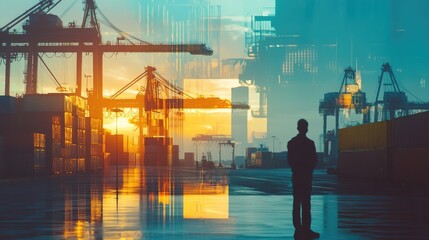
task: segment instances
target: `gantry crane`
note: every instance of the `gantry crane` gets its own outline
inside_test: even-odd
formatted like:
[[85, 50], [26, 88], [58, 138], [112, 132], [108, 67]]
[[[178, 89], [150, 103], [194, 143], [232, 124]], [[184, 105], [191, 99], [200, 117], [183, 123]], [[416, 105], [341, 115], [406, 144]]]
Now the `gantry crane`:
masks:
[[232, 149], [232, 160], [231, 169], [236, 169], [235, 160], [235, 142], [234, 142], [230, 140], [226, 140], [228, 141], [219, 142], [219, 167], [222, 167], [221, 160], [221, 152], [222, 146], [230, 146]]
[[[403, 115], [409, 115], [409, 110], [429, 110], [429, 103], [425, 102], [410, 102], [407, 97], [404, 91], [400, 88], [395, 76], [389, 63], [383, 63], [381, 69], [381, 73], [378, 80], [378, 84], [376, 97], [373, 105], [374, 107], [374, 122], [378, 122], [379, 118], [379, 107], [382, 106], [382, 120], [390, 120], [396, 117], [396, 111], [401, 110]], [[383, 99], [380, 99], [380, 93], [382, 84], [384, 89]], [[384, 80], [385, 73], [389, 75], [390, 82]]]
[[[389, 63], [383, 63], [381, 69], [381, 75], [379, 75], [377, 92], [374, 104], [374, 122], [378, 122], [378, 111], [379, 105], [383, 105], [383, 120], [389, 120], [395, 118], [395, 110], [402, 109], [408, 112], [408, 107], [407, 105], [408, 101], [406, 96], [404, 92], [400, 88]], [[389, 87], [393, 88], [389, 91], [384, 91], [383, 100], [379, 99], [380, 95], [381, 85], [384, 85], [385, 88]], [[389, 75], [390, 83], [384, 83], [383, 77], [386, 72]]]
[[[85, 0], [85, 7], [83, 20], [80, 28], [74, 24], [64, 27], [60, 19], [57, 16], [47, 13], [53, 8], [62, 0], [43, 0], [3, 27], [0, 33], [0, 57], [5, 59], [6, 64], [5, 78], [6, 82], [5, 87], [5, 94], [10, 95], [10, 65], [14, 55], [19, 54], [27, 54], [26, 87], [26, 94], [32, 94], [37, 93], [37, 70], [39, 54], [48, 52], [55, 53], [77, 53], [76, 82], [77, 85], [76, 94], [81, 96], [82, 58], [82, 53], [92, 53], [93, 57], [93, 90], [91, 93], [90, 116], [102, 119], [102, 109], [104, 105], [102, 96], [103, 88], [102, 71], [103, 73], [103, 53], [111, 52], [115, 53], [124, 52], [161, 52], [165, 53], [182, 52], [187, 52], [191, 54], [206, 55], [212, 55], [213, 51], [204, 44], [150, 44], [141, 40], [138, 44], [131, 43], [127, 44], [103, 44], [101, 37], [99, 25], [96, 13], [97, 7], [94, 0]], [[18, 33], [10, 30], [25, 18], [29, 18], [23, 29], [24, 33]], [[121, 38], [128, 34], [121, 31]]]
[[[143, 122], [148, 129], [146, 136], [150, 137], [155, 136], [168, 136], [168, 124], [169, 110], [174, 109], [207, 109], [222, 108], [247, 109], [251, 108], [247, 104], [237, 103], [231, 103], [229, 100], [221, 99], [217, 97], [199, 97], [195, 98], [186, 93], [181, 89], [173, 85], [160, 74], [156, 72], [156, 68], [151, 66], [147, 66], [144, 72], [139, 75], [111, 96], [103, 100], [105, 108], [109, 109], [120, 108], [138, 108], [139, 116], [137, 121], [139, 128], [139, 135], [143, 137]], [[135, 99], [120, 99], [117, 97], [143, 78], [146, 77], [145, 91], [138, 93]], [[163, 112], [161, 121], [154, 121], [154, 112]], [[146, 121], [144, 121], [143, 116], [144, 111], [146, 114]], [[174, 94], [174, 97], [170, 96]]]
[[[194, 98], [179, 88], [175, 86], [156, 72], [156, 68], [147, 65], [144, 72], [138, 76], [115, 93], [109, 98], [104, 99], [104, 106], [109, 109], [126, 108], [138, 108], [138, 117], [134, 122], [138, 127], [139, 131], [140, 147], [141, 153], [145, 153], [144, 152], [142, 143], [148, 141], [152, 143], [157, 142], [161, 143], [156, 147], [161, 149], [173, 144], [169, 136], [169, 122], [170, 110], [176, 109], [180, 111], [184, 109], [195, 108], [234, 108], [249, 109], [248, 105], [239, 103], [233, 104], [229, 101], [215, 97], [206, 98], [202, 97]], [[138, 93], [135, 99], [119, 99], [118, 97], [129, 88], [144, 78], [146, 76], [146, 83], [143, 90]], [[157, 159], [161, 159], [160, 162], [168, 162], [166, 156], [162, 154], [162, 150], [159, 149]], [[146, 164], [154, 164], [153, 158], [145, 154], [143, 159], [147, 159]], [[231, 145], [231, 140], [227, 143]], [[146, 127], [146, 131], [142, 130]], [[233, 168], [236, 166], [233, 164]]]
[[[340, 88], [338, 92], [329, 92], [324, 95], [324, 99], [319, 102], [319, 112], [323, 117], [323, 131], [324, 153], [324, 161], [328, 162], [336, 159], [337, 140], [339, 125], [339, 117], [340, 109], [354, 109], [357, 114], [363, 114], [363, 122], [369, 121], [369, 105], [366, 101], [366, 94], [360, 90], [360, 86], [356, 80], [356, 72], [353, 68], [349, 67], [344, 70], [343, 79]], [[335, 131], [327, 131], [327, 116], [335, 116]], [[329, 153], [329, 147], [331, 144], [331, 150]]]

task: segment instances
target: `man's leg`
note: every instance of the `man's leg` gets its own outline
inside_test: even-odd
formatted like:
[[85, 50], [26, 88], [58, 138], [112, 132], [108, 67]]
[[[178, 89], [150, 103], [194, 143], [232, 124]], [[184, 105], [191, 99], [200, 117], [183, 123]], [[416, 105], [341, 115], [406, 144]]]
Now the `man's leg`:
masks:
[[311, 238], [319, 238], [320, 234], [315, 232], [311, 230], [311, 182], [309, 183], [305, 189], [302, 196], [302, 229], [304, 233], [305, 234]]
[[294, 190], [293, 203], [293, 222], [295, 229], [297, 229], [301, 228], [301, 200], [299, 194], [295, 193], [295, 191]]
[[307, 195], [307, 193], [303, 196], [302, 197], [302, 226], [304, 231], [308, 231], [310, 230], [311, 220], [311, 206], [310, 201], [311, 197], [309, 193]]

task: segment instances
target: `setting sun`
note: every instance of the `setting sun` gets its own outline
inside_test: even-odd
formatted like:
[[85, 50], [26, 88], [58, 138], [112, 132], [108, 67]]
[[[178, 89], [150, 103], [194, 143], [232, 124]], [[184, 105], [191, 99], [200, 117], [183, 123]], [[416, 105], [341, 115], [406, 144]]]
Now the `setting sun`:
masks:
[[[127, 117], [122, 116], [118, 116], [117, 120], [118, 134], [125, 134], [123, 133], [130, 134], [130, 133], [133, 134], [134, 132], [135, 126], [129, 122], [129, 118]], [[113, 119], [110, 118], [106, 119], [105, 119], [103, 127], [111, 131], [112, 134], [115, 134], [116, 130], [116, 120], [114, 117]]]

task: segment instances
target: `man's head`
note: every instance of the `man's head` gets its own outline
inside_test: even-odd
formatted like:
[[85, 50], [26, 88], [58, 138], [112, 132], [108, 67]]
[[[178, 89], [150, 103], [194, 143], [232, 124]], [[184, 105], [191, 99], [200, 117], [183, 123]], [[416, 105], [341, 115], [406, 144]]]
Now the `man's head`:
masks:
[[308, 130], [308, 122], [304, 119], [300, 119], [299, 121], [298, 119], [297, 128], [299, 132], [299, 133], [306, 134]]

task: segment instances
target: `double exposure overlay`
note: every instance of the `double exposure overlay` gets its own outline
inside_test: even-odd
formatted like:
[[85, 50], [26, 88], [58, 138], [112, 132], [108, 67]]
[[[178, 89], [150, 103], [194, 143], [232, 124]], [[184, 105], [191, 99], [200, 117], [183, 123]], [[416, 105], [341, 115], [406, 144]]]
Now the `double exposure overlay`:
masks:
[[24, 0], [0, 1], [0, 239], [429, 239], [429, 87], [429, 1], [420, 0], [149, 0]]

